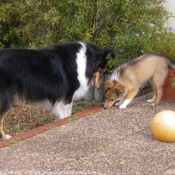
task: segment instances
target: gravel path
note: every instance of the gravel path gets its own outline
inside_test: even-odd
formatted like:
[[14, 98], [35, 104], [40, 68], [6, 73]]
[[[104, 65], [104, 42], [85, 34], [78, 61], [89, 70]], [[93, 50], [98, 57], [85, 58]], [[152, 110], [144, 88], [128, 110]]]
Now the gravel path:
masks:
[[158, 106], [154, 107], [145, 102], [150, 97], [151, 93], [148, 94], [137, 98], [125, 109], [119, 109], [115, 107], [98, 113], [94, 115], [90, 115], [79, 120], [53, 129], [31, 138], [1, 149], [0, 150], [0, 174], [27, 175], [32, 175], [39, 174], [50, 175], [64, 174], [69, 175], [73, 174], [78, 175], [85, 174], [94, 175], [92, 174], [115, 175], [171, 175], [175, 174], [175, 142], [169, 143], [161, 142], [154, 138], [151, 132], [150, 127], [151, 121], [155, 114], [163, 110], [169, 109], [174, 110], [175, 108], [175, 104], [171, 103], [163, 102]]

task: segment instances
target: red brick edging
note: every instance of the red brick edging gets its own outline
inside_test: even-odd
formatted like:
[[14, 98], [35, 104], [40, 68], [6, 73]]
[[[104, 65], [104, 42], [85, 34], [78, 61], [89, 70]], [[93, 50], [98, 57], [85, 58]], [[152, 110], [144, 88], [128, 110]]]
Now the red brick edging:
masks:
[[[83, 112], [76, 113], [70, 116], [65, 118], [66, 119], [61, 119], [57, 121], [52, 122], [47, 124], [23, 133], [21, 134], [19, 134], [6, 140], [0, 141], [0, 148], [2, 148], [14, 143], [27, 139], [34, 136], [42, 133], [49, 130], [53, 127], [58, 127], [67, 124], [69, 121], [69, 119], [76, 117], [77, 120], [83, 117], [88, 115], [93, 114], [100, 112], [104, 108], [101, 106], [97, 107], [96, 107], [82, 111]], [[148, 93], [152, 91], [152, 89], [151, 88], [147, 88], [145, 89], [140, 91], [137, 97]]]
[[31, 130], [23, 133], [21, 134], [19, 134], [6, 140], [0, 141], [0, 148], [2, 148], [14, 143], [17, 142], [27, 139], [34, 136], [42, 133], [49, 130], [53, 127], [59, 127], [59, 126], [67, 124], [69, 121], [69, 119], [76, 117], [77, 120], [83, 117], [88, 115], [93, 114], [100, 112], [103, 108], [102, 106], [98, 106], [100, 107], [96, 107], [89, 109], [85, 110], [82, 112], [76, 113], [70, 116], [65, 118], [66, 119], [61, 119], [57, 121], [52, 122], [47, 124]]

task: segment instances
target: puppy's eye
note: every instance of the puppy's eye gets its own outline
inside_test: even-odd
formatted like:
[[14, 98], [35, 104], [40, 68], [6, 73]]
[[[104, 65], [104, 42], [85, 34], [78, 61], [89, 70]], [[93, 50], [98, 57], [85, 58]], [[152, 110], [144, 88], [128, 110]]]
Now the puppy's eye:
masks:
[[115, 99], [111, 99], [112, 102], [116, 100]]
[[119, 94], [122, 92], [118, 89], [115, 89], [116, 93]]
[[106, 98], [107, 99], [108, 99], [107, 95]]

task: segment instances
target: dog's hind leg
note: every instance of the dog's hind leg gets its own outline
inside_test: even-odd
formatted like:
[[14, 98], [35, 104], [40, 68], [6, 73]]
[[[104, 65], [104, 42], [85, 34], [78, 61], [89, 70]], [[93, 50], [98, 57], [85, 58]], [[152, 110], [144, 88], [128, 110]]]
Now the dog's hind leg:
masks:
[[3, 129], [3, 125], [4, 119], [2, 115], [0, 118], [0, 140], [6, 139], [6, 136]]
[[126, 97], [126, 98], [123, 103], [119, 106], [120, 110], [122, 108], [126, 108], [127, 106], [132, 100], [136, 95], [138, 93], [139, 89], [138, 87], [137, 87], [133, 89], [129, 91], [129, 92]]
[[166, 72], [162, 72], [161, 75], [157, 74], [155, 74], [153, 78], [153, 82], [154, 86], [153, 85], [154, 91], [156, 94], [156, 98], [153, 104], [154, 105], [158, 105], [160, 103], [163, 93], [163, 88], [167, 73], [166, 75]]
[[4, 118], [2, 115], [0, 118], [0, 140], [3, 140], [8, 139], [12, 136], [8, 135], [5, 135], [3, 128]]
[[153, 104], [155, 106], [159, 104], [161, 100], [163, 92], [162, 88], [161, 88], [157, 90], [157, 97]]
[[153, 104], [155, 106], [159, 104], [161, 100], [163, 93], [163, 85], [161, 84], [157, 86], [156, 89], [156, 98]]
[[3, 116], [8, 110], [9, 109], [14, 96], [18, 89], [16, 80], [14, 80], [11, 76], [7, 74], [8, 73], [3, 71], [5, 70], [0, 69], [0, 140], [3, 139], [11, 137], [8, 134], [7, 137], [4, 133], [3, 128], [4, 117]]
[[1, 95], [0, 98], [0, 140], [7, 139], [8, 139], [12, 136], [6, 135], [5, 134], [3, 128], [4, 118], [3, 114], [10, 108], [11, 96], [12, 95], [10, 95], [6, 93], [6, 94]]
[[17, 89], [17, 86], [14, 84], [13, 83], [9, 86], [4, 83], [5, 84], [1, 83], [4, 81], [1, 81], [0, 92], [0, 140], [4, 139], [8, 139], [12, 136], [6, 135], [5, 134], [3, 129], [4, 117], [5, 112], [7, 112], [10, 107], [12, 100]]
[[151, 98], [149, 102], [153, 103], [151, 104], [155, 106], [159, 104], [161, 100], [163, 93], [163, 85], [157, 85], [154, 87], [155, 91], [154, 89], [155, 93], [155, 94], [152, 99]]
[[147, 100], [148, 103], [153, 103], [156, 99], [157, 95], [156, 97], [157, 91], [156, 86], [153, 80], [153, 78], [151, 78], [150, 81], [151, 84], [153, 89], [153, 94], [152, 98]]

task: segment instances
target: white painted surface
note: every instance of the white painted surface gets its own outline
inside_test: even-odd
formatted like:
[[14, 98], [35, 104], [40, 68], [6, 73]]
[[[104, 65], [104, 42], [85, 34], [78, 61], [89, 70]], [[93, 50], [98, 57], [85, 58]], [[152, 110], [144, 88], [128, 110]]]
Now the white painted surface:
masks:
[[168, 25], [173, 28], [175, 28], [175, 0], [166, 0], [166, 2], [164, 4], [165, 9], [170, 12], [172, 12], [172, 16], [174, 17], [171, 17], [168, 21]]

